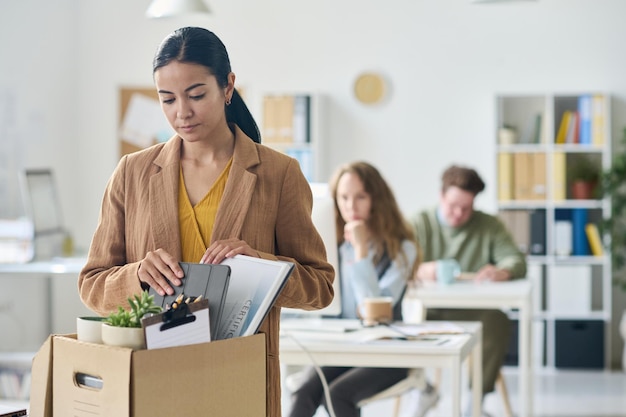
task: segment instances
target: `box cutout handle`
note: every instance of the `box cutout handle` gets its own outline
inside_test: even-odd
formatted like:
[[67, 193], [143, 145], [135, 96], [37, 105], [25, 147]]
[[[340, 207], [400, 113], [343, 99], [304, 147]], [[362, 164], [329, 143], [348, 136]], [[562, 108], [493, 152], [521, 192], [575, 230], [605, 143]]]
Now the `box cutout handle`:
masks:
[[75, 383], [78, 387], [83, 388], [88, 388], [97, 390], [101, 390], [103, 387], [103, 381], [101, 378], [83, 373], [78, 372], [74, 374]]

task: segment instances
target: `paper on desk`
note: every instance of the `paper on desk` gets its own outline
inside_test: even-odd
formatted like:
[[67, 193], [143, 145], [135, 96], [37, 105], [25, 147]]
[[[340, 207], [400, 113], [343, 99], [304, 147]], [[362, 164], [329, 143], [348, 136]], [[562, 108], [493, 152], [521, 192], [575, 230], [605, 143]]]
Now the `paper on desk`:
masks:
[[411, 340], [416, 339], [418, 340], [425, 336], [431, 335], [461, 334], [465, 332], [464, 328], [449, 322], [438, 322], [436, 323], [427, 323], [415, 325], [406, 325], [402, 323], [369, 327], [354, 333], [352, 340], [363, 343], [383, 339], [398, 339], [407, 338]]
[[450, 322], [442, 321], [432, 321], [413, 325], [401, 323], [389, 325], [393, 328], [396, 328], [405, 334], [411, 336], [415, 336], [439, 334], [460, 334], [465, 333], [465, 329], [458, 325]]
[[325, 332], [321, 331], [291, 330], [281, 329], [281, 335], [289, 337], [301, 341], [330, 342], [344, 342], [363, 343], [383, 339], [395, 339], [404, 337], [413, 338], [419, 338], [420, 336], [450, 334], [460, 334], [465, 333], [465, 329], [453, 323], [442, 321], [440, 322], [432, 322], [415, 325], [406, 325], [402, 323], [369, 327], [364, 327], [354, 331], [341, 333], [333, 331]]

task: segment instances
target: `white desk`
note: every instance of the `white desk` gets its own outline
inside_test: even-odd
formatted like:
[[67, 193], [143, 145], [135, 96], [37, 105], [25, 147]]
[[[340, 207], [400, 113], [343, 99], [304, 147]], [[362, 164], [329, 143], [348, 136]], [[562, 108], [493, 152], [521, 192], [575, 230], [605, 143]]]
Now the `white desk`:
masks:
[[78, 274], [86, 263], [87, 259], [86, 257], [72, 257], [66, 258], [60, 257], [58, 258], [54, 258], [48, 261], [39, 261], [17, 264], [13, 263], [5, 264], [0, 264], [0, 273], [21, 273], [44, 274], [46, 275], [71, 273]]
[[[288, 365], [312, 365], [310, 354], [318, 366], [390, 367], [405, 368], [450, 367], [452, 375], [452, 406], [453, 416], [461, 416], [461, 374], [463, 361], [471, 354], [472, 360], [472, 376], [473, 416], [478, 417], [481, 413], [482, 387], [482, 324], [478, 322], [453, 322], [467, 331], [461, 334], [429, 335], [423, 337], [427, 340], [376, 340], [364, 342], [361, 340], [368, 339], [368, 328], [346, 333], [314, 331], [281, 330], [280, 347], [280, 363]], [[318, 319], [330, 325], [342, 319]], [[342, 320], [346, 322], [359, 323], [355, 320]], [[288, 322], [299, 319], [286, 319], [282, 322]], [[303, 350], [302, 345], [306, 348], [308, 353]], [[318, 328], [324, 329], [324, 324]]]
[[519, 313], [519, 334], [518, 343], [519, 361], [518, 365], [520, 381], [519, 390], [520, 417], [531, 417], [533, 412], [532, 396], [531, 339], [531, 315], [532, 310], [531, 283], [527, 280], [516, 280], [504, 282], [476, 283], [469, 281], [459, 281], [447, 286], [435, 285], [429, 285], [422, 287], [418, 290], [418, 295], [426, 308], [472, 308], [481, 309], [485, 308], [502, 309], [517, 308]]
[[[17, 334], [13, 341], [4, 340], [0, 350], [36, 351], [50, 333], [75, 333], [76, 316], [94, 315], [95, 314], [83, 305], [78, 294], [77, 276], [86, 262], [86, 258], [74, 257], [72, 258], [59, 258], [48, 261], [39, 261], [20, 264], [0, 264], [0, 284], [4, 287], [0, 294], [0, 321], [2, 329]], [[32, 301], [27, 310], [15, 300], [26, 298]], [[28, 326], [23, 326], [24, 322], [28, 322]]]

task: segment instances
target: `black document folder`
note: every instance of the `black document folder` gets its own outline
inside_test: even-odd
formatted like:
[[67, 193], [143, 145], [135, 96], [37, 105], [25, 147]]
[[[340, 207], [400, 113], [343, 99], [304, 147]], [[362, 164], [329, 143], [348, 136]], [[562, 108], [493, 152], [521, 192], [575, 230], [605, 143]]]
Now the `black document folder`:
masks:
[[154, 296], [155, 304], [159, 305], [165, 309], [167, 305], [171, 305], [181, 293], [186, 297], [184, 298], [201, 296], [208, 300], [209, 308], [209, 317], [211, 336], [211, 340], [216, 340], [216, 337], [224, 306], [229, 283], [231, 270], [229, 266], [225, 265], [204, 264], [180, 262], [180, 265], [184, 272], [184, 276], [181, 287], [172, 285], [175, 291], [173, 295], [160, 296], [153, 288], [150, 288], [149, 293]]

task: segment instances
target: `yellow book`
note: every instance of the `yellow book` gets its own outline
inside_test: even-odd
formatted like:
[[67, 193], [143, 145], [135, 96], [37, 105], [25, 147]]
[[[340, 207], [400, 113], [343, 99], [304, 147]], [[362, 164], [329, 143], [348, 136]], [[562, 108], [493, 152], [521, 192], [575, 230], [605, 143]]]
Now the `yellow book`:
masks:
[[555, 152], [553, 155], [553, 200], [558, 201], [566, 199], [567, 192], [566, 177], [566, 154], [563, 152]]
[[513, 154], [513, 193], [516, 200], [528, 200], [532, 199], [531, 192], [531, 177], [530, 154], [526, 152], [518, 152]]
[[278, 115], [278, 125], [277, 129], [278, 137], [278, 141], [282, 143], [293, 143], [293, 119], [294, 101], [294, 97], [290, 95], [286, 95], [278, 98], [279, 102]]
[[558, 132], [554, 142], [557, 144], [565, 144], [567, 135], [568, 129], [570, 125], [570, 120], [572, 117], [572, 111], [566, 110], [563, 114]]
[[546, 154], [542, 152], [537, 152], [539, 153], [529, 153], [531, 173], [530, 196], [531, 200], [546, 200]]
[[592, 118], [591, 122], [592, 126], [592, 144], [597, 145], [603, 145], [605, 141], [605, 99], [603, 95], [594, 95], [592, 98]]
[[588, 223], [585, 227], [586, 234], [588, 239], [591, 251], [594, 256], [603, 256], [603, 250], [600, 235], [598, 229], [596, 225], [592, 223]]
[[263, 133], [262, 137], [264, 143], [274, 143], [279, 141], [278, 136], [278, 105], [279, 103], [277, 97], [271, 96], [265, 96], [263, 99], [263, 125], [262, 129]]
[[513, 188], [513, 157], [511, 153], [498, 153], [498, 201], [509, 201], [514, 199]]

